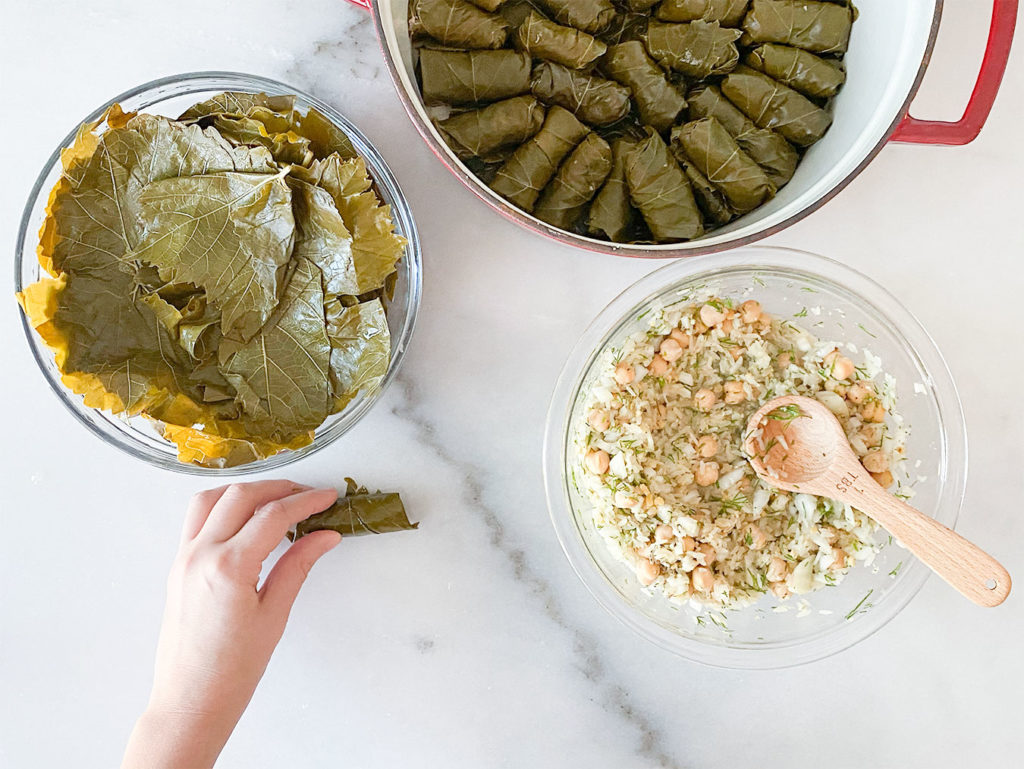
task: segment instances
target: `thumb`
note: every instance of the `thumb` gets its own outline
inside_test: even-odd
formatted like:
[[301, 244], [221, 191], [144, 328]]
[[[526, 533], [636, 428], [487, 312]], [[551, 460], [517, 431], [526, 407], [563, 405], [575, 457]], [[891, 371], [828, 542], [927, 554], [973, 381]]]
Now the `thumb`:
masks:
[[318, 559], [340, 543], [341, 535], [335, 531], [323, 530], [308, 534], [292, 544], [272, 569], [260, 591], [263, 601], [271, 606], [273, 611], [278, 611], [287, 616], [309, 572]]

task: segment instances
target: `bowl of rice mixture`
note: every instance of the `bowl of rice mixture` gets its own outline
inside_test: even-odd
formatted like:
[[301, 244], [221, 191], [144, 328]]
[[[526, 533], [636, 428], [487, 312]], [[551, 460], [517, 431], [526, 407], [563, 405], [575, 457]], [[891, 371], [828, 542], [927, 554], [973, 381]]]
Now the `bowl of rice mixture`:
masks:
[[817, 398], [837, 416], [862, 464], [885, 487], [951, 528], [956, 521], [966, 481], [966, 437], [958, 395], [941, 355], [923, 328], [886, 290], [850, 268], [823, 257], [787, 249], [752, 247], [724, 255], [674, 263], [644, 278], [613, 301], [589, 327], [570, 356], [553, 395], [545, 441], [545, 476], [550, 511], [559, 539], [575, 570], [603, 607], [652, 641], [699, 662], [732, 667], [782, 667], [828, 656], [868, 636], [901, 611], [931, 573], [863, 512], [828, 498], [782, 492], [757, 478], [741, 448], [749, 417], [767, 400], [790, 393]]

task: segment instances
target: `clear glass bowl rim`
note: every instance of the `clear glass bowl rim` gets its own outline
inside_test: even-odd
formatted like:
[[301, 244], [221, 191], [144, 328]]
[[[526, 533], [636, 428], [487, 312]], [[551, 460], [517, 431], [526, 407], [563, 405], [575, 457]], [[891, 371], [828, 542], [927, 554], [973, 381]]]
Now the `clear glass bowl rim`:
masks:
[[746, 648], [715, 645], [677, 635], [635, 610], [609, 583], [589, 552], [574, 517], [564, 470], [566, 452], [570, 439], [570, 413], [588, 371], [612, 334], [638, 305], [665, 291], [668, 287], [737, 270], [753, 270], [766, 275], [778, 270], [804, 273], [839, 286], [892, 321], [893, 329], [919, 360], [929, 376], [942, 423], [942, 437], [948, 453], [945, 471], [948, 487], [942, 501], [952, 529], [959, 515], [965, 493], [968, 459], [966, 424], [955, 384], [944, 358], [927, 331], [890, 291], [862, 273], [836, 260], [799, 249], [754, 245], [724, 253], [673, 262], [648, 274], [619, 294], [590, 323], [569, 354], [554, 387], [546, 419], [543, 449], [543, 475], [548, 509], [557, 538], [571, 566], [590, 593], [606, 611], [642, 637], [671, 652], [709, 666], [738, 669], [775, 669], [804, 664], [836, 654], [874, 634], [901, 612], [922, 587], [932, 571], [915, 559], [896, 577], [892, 594], [870, 613], [815, 638], [783, 645]]
[[135, 458], [159, 467], [186, 474], [210, 476], [230, 476], [262, 472], [291, 464], [327, 446], [347, 432], [369, 411], [395, 378], [403, 361], [414, 331], [422, 296], [422, 257], [418, 232], [408, 202], [387, 163], [363, 133], [337, 110], [311, 94], [271, 78], [231, 71], [198, 71], [162, 77], [136, 86], [110, 99], [74, 125], [45, 163], [31, 189], [21, 218], [15, 247], [14, 278], [15, 291], [23, 291], [23, 256], [33, 213], [40, 195], [50, 193], [43, 188], [52, 170], [60, 161], [61, 150], [72, 143], [80, 125], [98, 120], [111, 105], [141, 98], [142, 102], [135, 109], [142, 110], [165, 99], [208, 91], [233, 90], [295, 95], [299, 100], [319, 110], [346, 133], [358, 153], [366, 162], [373, 181], [392, 210], [392, 215], [401, 233], [408, 241], [403, 259], [408, 283], [407, 307], [398, 336], [392, 339], [392, 355], [386, 375], [376, 391], [356, 400], [352, 407], [339, 413], [335, 422], [309, 445], [296, 450], [287, 450], [261, 460], [230, 468], [211, 468], [179, 462], [172, 456], [161, 452], [132, 435], [119, 432], [108, 434], [85, 415], [86, 406], [55, 377], [44, 356], [52, 353], [36, 344], [35, 334], [23, 312], [18, 308], [21, 324], [34, 359], [51, 389], [79, 423], [102, 440]]

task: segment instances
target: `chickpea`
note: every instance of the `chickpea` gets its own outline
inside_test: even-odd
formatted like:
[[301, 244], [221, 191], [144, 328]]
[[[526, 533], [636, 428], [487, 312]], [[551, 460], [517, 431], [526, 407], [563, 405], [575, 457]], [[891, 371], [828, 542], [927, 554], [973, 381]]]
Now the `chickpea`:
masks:
[[640, 507], [643, 501], [639, 496], [622, 491], [617, 491], [614, 496], [614, 503], [616, 507], [627, 509], [634, 509]]
[[708, 326], [702, 323], [699, 319], [695, 321], [693, 330], [696, 334], [700, 335], [706, 333], [708, 330]]
[[696, 547], [696, 542], [693, 537], [687, 535], [682, 538], [681, 543], [683, 547], [684, 552], [693, 552]]
[[721, 324], [721, 328], [724, 334], [729, 335], [733, 329], [733, 322], [731, 317], [727, 317]]
[[710, 304], [705, 304], [700, 308], [699, 315], [701, 322], [710, 328], [720, 324], [727, 318], [726, 313], [716, 308]]
[[639, 558], [636, 569], [638, 580], [645, 586], [650, 586], [657, 579], [661, 572], [660, 565], [646, 558]]
[[680, 346], [684, 349], [688, 349], [692, 341], [690, 335], [677, 328], [670, 332], [669, 337], [679, 343]]
[[866, 422], [879, 423], [884, 422], [886, 412], [884, 407], [879, 400], [875, 399], [867, 401], [861, 408], [861, 416]]
[[627, 385], [634, 381], [635, 375], [635, 371], [631, 365], [624, 363], [619, 363], [616, 367], [614, 374], [615, 380], [621, 385]]
[[652, 358], [648, 366], [649, 373], [654, 376], [662, 376], [668, 370], [668, 364], [664, 358], [659, 354], [655, 354]]
[[609, 429], [610, 425], [610, 418], [607, 412], [601, 410], [595, 409], [588, 414], [587, 422], [596, 432], [603, 432]]
[[755, 550], [763, 549], [767, 543], [767, 536], [763, 530], [758, 526], [753, 524], [747, 529], [747, 534], [750, 538], [750, 547]]
[[767, 570], [766, 577], [769, 582], [782, 582], [787, 578], [788, 568], [786, 561], [780, 557], [773, 557]]
[[693, 588], [702, 592], [710, 593], [714, 585], [714, 576], [710, 569], [703, 566], [698, 566], [693, 570], [692, 577]]
[[663, 340], [659, 348], [660, 355], [666, 362], [673, 362], [679, 359], [683, 353], [683, 348], [677, 340], [670, 338]]
[[884, 430], [884, 425], [879, 423], [867, 423], [861, 427], [858, 433], [865, 445], [870, 447], [874, 446], [878, 446], [881, 442]]
[[834, 571], [844, 569], [847, 564], [847, 553], [841, 548], [833, 548], [834, 561], [830, 569]]
[[871, 473], [881, 473], [889, 470], [889, 459], [885, 452], [877, 450], [869, 453], [864, 456], [861, 461], [865, 468]]
[[654, 533], [655, 542], [661, 544], [669, 541], [673, 538], [674, 534], [672, 527], [668, 524], [663, 523], [657, 526]]
[[861, 405], [869, 398], [874, 396], [874, 390], [872, 386], [864, 381], [858, 381], [851, 385], [846, 394], [846, 398], [856, 405]]
[[695, 474], [695, 481], [700, 486], [710, 486], [717, 482], [720, 472], [719, 466], [717, 462], [700, 462], [697, 467]]
[[711, 566], [717, 559], [717, 553], [714, 547], [707, 543], [702, 543], [697, 546], [697, 552], [701, 553], [704, 557], [704, 566]]
[[712, 457], [718, 452], [719, 446], [718, 439], [713, 435], [707, 434], [701, 436], [696, 445], [698, 455], [704, 458], [708, 458]]
[[710, 411], [715, 405], [717, 401], [717, 397], [712, 390], [705, 388], [701, 388], [694, 394], [694, 399], [696, 407], [705, 411]]
[[761, 316], [762, 310], [761, 304], [755, 300], [748, 300], [743, 302], [740, 308], [742, 322], [746, 324], [752, 324], [759, 320]]
[[746, 394], [743, 383], [738, 381], [729, 381], [724, 384], [724, 403], [733, 405], [741, 403], [746, 399]]
[[586, 455], [585, 462], [589, 470], [594, 473], [600, 475], [608, 471], [610, 463], [610, 458], [608, 453], [603, 450], [593, 450]]
[[890, 470], [886, 470], [879, 473], [870, 473], [873, 479], [883, 487], [887, 489], [892, 486], [894, 482], [894, 478]]
[[738, 360], [742, 357], [743, 351], [738, 345], [734, 345], [727, 348], [729, 353], [733, 360]]
[[777, 357], [776, 362], [778, 368], [785, 370], [793, 363], [792, 355], [788, 352], [783, 352]]
[[824, 362], [829, 371], [830, 375], [837, 380], [843, 380], [847, 379], [854, 373], [855, 369], [853, 362], [848, 358], [840, 354], [838, 350], [834, 350], [824, 357]]
[[785, 582], [781, 581], [771, 585], [771, 591], [778, 599], [785, 599], [789, 597], [790, 593], [788, 588]]

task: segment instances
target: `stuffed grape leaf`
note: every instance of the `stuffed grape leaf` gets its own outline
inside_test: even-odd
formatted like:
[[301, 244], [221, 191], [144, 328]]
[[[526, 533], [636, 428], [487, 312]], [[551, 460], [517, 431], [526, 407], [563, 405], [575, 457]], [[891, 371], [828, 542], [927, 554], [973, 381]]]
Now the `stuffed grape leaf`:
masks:
[[625, 167], [628, 155], [633, 146], [633, 142], [626, 138], [618, 138], [612, 144], [612, 168], [606, 181], [592, 202], [588, 217], [588, 227], [591, 233], [603, 234], [611, 240], [617, 242], [622, 242], [634, 219], [634, 214], [625, 173]]
[[534, 67], [531, 85], [532, 92], [538, 98], [550, 104], [555, 104], [571, 112], [583, 122], [600, 126], [611, 124], [626, 116], [630, 108], [630, 90], [616, 82], [568, 68], [552, 62], [544, 61]]
[[423, 48], [420, 53], [420, 68], [423, 98], [428, 103], [475, 104], [509, 98], [530, 92], [531, 60], [527, 54], [510, 50], [488, 51], [446, 51]]
[[774, 195], [775, 190], [762, 169], [742, 151], [734, 139], [714, 117], [707, 117], [673, 128], [672, 141], [680, 146], [685, 156], [703, 176], [722, 192], [732, 209], [741, 214], [754, 210]]
[[666, 0], [657, 8], [657, 18], [663, 21], [682, 22], [688, 22], [700, 20], [709, 22], [714, 21], [725, 27], [739, 27], [747, 11], [749, 0]]
[[780, 43], [805, 49], [817, 53], [842, 54], [846, 52], [853, 23], [853, 11], [848, 5], [810, 0], [752, 0], [750, 10], [744, 20], [743, 28], [747, 37], [755, 43]]
[[610, 48], [603, 62], [605, 71], [611, 78], [630, 89], [642, 122], [660, 131], [666, 131], [674, 124], [678, 116], [686, 106], [686, 100], [682, 92], [666, 78], [665, 74], [648, 55], [642, 43], [635, 40], [621, 43]]
[[395, 493], [370, 492], [364, 487], [360, 487], [351, 479], [346, 479], [348, 483], [347, 491], [329, 508], [298, 523], [293, 534], [288, 535], [293, 541], [313, 532], [326, 529], [338, 532], [343, 537], [359, 536], [417, 529], [419, 524], [410, 522], [399, 494]]
[[597, 33], [607, 28], [616, 16], [615, 8], [609, 0], [538, 0], [539, 5], [552, 16], [558, 23], [590, 33]]
[[717, 75], [723, 75], [733, 70], [739, 62], [739, 54], [736, 42], [742, 33], [738, 30], [721, 27], [717, 22], [696, 21], [681, 24], [652, 21], [648, 26], [646, 44], [651, 56], [663, 65], [693, 78], [702, 79]]
[[764, 44], [746, 54], [744, 61], [747, 65], [811, 97], [818, 98], [827, 98], [835, 95], [839, 90], [845, 81], [845, 72], [840, 62], [821, 58], [802, 49], [776, 44]]
[[508, 24], [498, 15], [491, 14], [464, 0], [413, 0], [409, 5], [409, 21], [410, 31], [413, 35], [424, 34], [447, 46], [476, 49], [498, 49], [504, 44], [508, 35]]
[[749, 67], [741, 66], [722, 81], [721, 92], [759, 127], [773, 129], [795, 145], [805, 147], [817, 142], [825, 133], [831, 124], [832, 118], [828, 112], [820, 108], [796, 91]]
[[698, 208], [688, 179], [671, 154], [666, 144], [657, 132], [648, 128], [647, 137], [630, 150], [626, 163], [626, 176], [632, 202], [641, 213], [655, 239], [659, 241], [669, 241], [699, 237], [704, 231], [701, 214]]
[[580, 216], [588, 203], [609, 175], [612, 165], [612, 150], [606, 141], [594, 133], [590, 133], [580, 142], [561, 166], [555, 177], [543, 192], [534, 210], [536, 217], [556, 227], [568, 230]]
[[760, 129], [723, 95], [717, 86], [707, 86], [689, 93], [689, 113], [691, 119], [714, 117], [733, 137], [744, 152], [762, 167], [772, 183], [778, 190], [790, 181], [798, 165], [799, 155], [784, 137], [769, 129]]
[[507, 147], [520, 145], [539, 131], [545, 116], [545, 109], [533, 96], [521, 96], [493, 103], [483, 108], [458, 114], [438, 122], [438, 127], [456, 153], [463, 158], [477, 157], [486, 160], [500, 159]]
[[516, 30], [515, 41], [518, 48], [534, 57], [554, 62], [570, 68], [581, 69], [591, 64], [605, 54], [607, 46], [589, 34], [573, 27], [566, 27], [550, 21], [532, 9]]
[[549, 108], [542, 129], [529, 140], [520, 146], [499, 169], [491, 185], [492, 189], [527, 212], [531, 212], [541, 192], [555, 174], [562, 161], [589, 132], [570, 112], [558, 106]]

